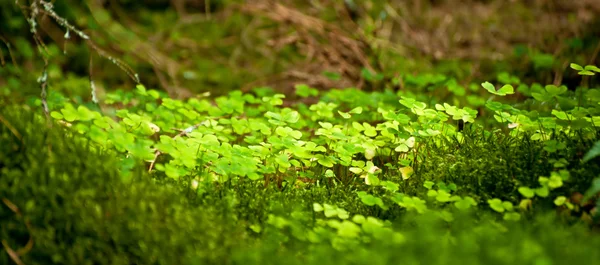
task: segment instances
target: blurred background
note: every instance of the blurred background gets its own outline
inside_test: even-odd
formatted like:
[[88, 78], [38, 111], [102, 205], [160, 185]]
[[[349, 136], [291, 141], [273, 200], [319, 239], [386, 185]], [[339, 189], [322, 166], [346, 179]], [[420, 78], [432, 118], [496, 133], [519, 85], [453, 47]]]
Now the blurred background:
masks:
[[82, 101], [90, 100], [90, 79], [94, 81], [100, 98], [108, 90], [134, 88], [138, 78], [146, 87], [161, 89], [174, 98], [184, 98], [207, 92], [217, 96], [233, 90], [249, 91], [254, 88], [268, 86], [279, 92], [293, 95], [294, 84], [302, 83], [321, 90], [354, 87], [365, 90], [424, 90], [433, 93], [437, 87], [453, 84], [454, 96], [465, 95], [465, 88], [483, 81], [526, 84], [530, 83], [579, 85], [581, 78], [567, 66], [571, 63], [599, 65], [600, 37], [600, 5], [597, 0], [399, 0], [377, 1], [345, 0], [254, 0], [250, 1], [232, 0], [26, 0], [10, 1], [0, 1], [0, 95], [13, 101], [25, 101], [40, 94], [38, 80], [47, 61], [49, 100], [53, 100], [54, 91]]

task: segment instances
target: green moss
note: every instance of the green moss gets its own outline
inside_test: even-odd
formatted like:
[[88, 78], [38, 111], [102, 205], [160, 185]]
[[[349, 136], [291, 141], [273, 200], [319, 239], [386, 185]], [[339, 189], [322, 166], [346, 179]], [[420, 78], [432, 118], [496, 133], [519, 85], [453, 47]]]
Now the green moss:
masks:
[[[523, 186], [535, 187], [539, 186], [538, 180], [539, 176], [550, 176], [551, 172], [561, 169], [569, 169], [571, 175], [569, 179], [559, 191], [563, 194], [569, 194], [585, 190], [600, 171], [600, 165], [592, 164], [580, 167], [582, 154], [592, 146], [593, 141], [569, 137], [559, 134], [555, 135], [558, 141], [565, 143], [567, 148], [558, 152], [551, 153], [544, 150], [544, 143], [530, 140], [530, 137], [516, 138], [500, 134], [491, 135], [486, 137], [481, 131], [469, 131], [463, 143], [452, 142], [448, 141], [441, 145], [430, 144], [424, 149], [430, 151], [419, 166], [420, 177], [424, 180], [442, 181], [448, 183], [455, 183], [459, 188], [459, 193], [475, 195], [484, 200], [496, 198], [518, 202], [519, 196], [517, 191], [518, 187]], [[564, 162], [564, 166], [556, 162], [560, 160]]]
[[[122, 181], [118, 169], [118, 164], [113, 153], [95, 150], [89, 143], [78, 137], [70, 136], [68, 132], [55, 125], [50, 129], [39, 116], [19, 108], [2, 110], [2, 122], [0, 126], [0, 198], [19, 208], [18, 214], [11, 210], [6, 202], [0, 206], [0, 236], [14, 250], [23, 248], [31, 238], [34, 247], [20, 257], [25, 264], [182, 264], [189, 254], [193, 253], [196, 258], [210, 263], [223, 257], [229, 246], [245, 236], [221, 210], [207, 204], [201, 208], [194, 208], [175, 186], [159, 186], [149, 182], [150, 178], [138, 169], [131, 181]], [[11, 264], [6, 251], [0, 251], [0, 264]]]

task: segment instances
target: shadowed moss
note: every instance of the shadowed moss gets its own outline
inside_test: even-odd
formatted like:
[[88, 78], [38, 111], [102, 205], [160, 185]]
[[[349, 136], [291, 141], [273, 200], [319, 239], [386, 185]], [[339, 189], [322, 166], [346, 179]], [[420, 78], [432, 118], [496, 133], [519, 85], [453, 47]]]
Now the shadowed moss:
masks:
[[[84, 140], [71, 136], [57, 125], [49, 129], [41, 117], [19, 108], [12, 108], [1, 111], [2, 121], [0, 125], [0, 197], [4, 202], [0, 207], [0, 236], [13, 251], [22, 250], [21, 260], [26, 264], [181, 264], [192, 251], [196, 258], [208, 262], [221, 258], [230, 245], [245, 237], [245, 233], [234, 226], [229, 218], [213, 206], [205, 205], [201, 208], [192, 207], [178, 189], [169, 185], [159, 186], [150, 182], [148, 176], [136, 170], [131, 181], [121, 181], [116, 159], [113, 154], [96, 150]], [[12, 264], [6, 251], [0, 251], [0, 264]], [[26, 246], [29, 239], [33, 244], [29, 250]], [[19, 207], [16, 213], [9, 205]]]

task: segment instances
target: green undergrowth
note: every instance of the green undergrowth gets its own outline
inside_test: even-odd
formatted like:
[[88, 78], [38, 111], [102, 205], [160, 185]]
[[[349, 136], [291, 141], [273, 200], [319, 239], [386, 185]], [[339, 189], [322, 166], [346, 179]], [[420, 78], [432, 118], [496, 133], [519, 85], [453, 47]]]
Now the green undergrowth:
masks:
[[[284, 103], [285, 96], [267, 88], [257, 88], [251, 93], [233, 92], [213, 99], [203, 95], [185, 100], [175, 100], [158, 91], [139, 85], [132, 91], [117, 91], [106, 95], [101, 104], [77, 103], [57, 93], [47, 99], [50, 111], [45, 117], [37, 99], [30, 105], [7, 104], [0, 112], [0, 188], [3, 249], [0, 260], [4, 264], [22, 259], [25, 264], [231, 264], [295, 262], [325, 264], [387, 263], [400, 258], [410, 264], [434, 263], [511, 264], [517, 262], [536, 264], [561, 264], [569, 260], [594, 264], [597, 258], [600, 193], [599, 133], [600, 110], [598, 88], [556, 86], [551, 85], [527, 88], [530, 97], [518, 103], [509, 97], [516, 93], [513, 85], [484, 82], [479, 86], [489, 95], [481, 106], [455, 105], [408, 91], [370, 93], [353, 89], [322, 92], [303, 84], [295, 87], [298, 98], [311, 98], [316, 103]], [[600, 69], [571, 65], [582, 75], [594, 75]]]
[[[0, 113], [0, 153], [1, 183], [0, 232], [4, 247], [0, 255], [0, 264], [13, 264], [7, 252], [18, 253], [23, 264], [279, 264], [283, 261], [292, 264], [384, 264], [400, 261], [409, 264], [433, 263], [438, 264], [564, 264], [578, 263], [596, 264], [600, 257], [596, 249], [600, 239], [588, 226], [580, 222], [570, 226], [549, 207], [519, 222], [503, 221], [492, 210], [465, 210], [461, 207], [436, 207], [435, 203], [426, 202], [431, 209], [421, 214], [396, 204], [385, 211], [367, 206], [356, 193], [357, 187], [314, 185], [281, 190], [274, 186], [264, 187], [264, 183], [239, 178], [208, 184], [204, 193], [195, 193], [193, 188], [171, 178], [150, 177], [144, 164], [132, 164], [128, 178], [122, 178], [118, 153], [112, 150], [98, 149], [93, 142], [53, 122], [51, 129], [42, 116], [22, 107], [5, 107]], [[454, 186], [437, 183], [429, 188], [440, 191], [444, 187], [451, 193]], [[447, 167], [441, 165], [436, 169], [422, 169], [428, 173], [441, 172]], [[412, 184], [401, 184], [399, 189], [408, 193]], [[467, 156], [456, 151], [456, 157]], [[416, 177], [408, 179], [420, 182]]]
[[[153, 177], [159, 180], [169, 180], [192, 188], [195, 195], [201, 196], [217, 185], [224, 186], [231, 182], [257, 182], [266, 187], [284, 191], [314, 186], [355, 191], [363, 203], [387, 211], [390, 205], [420, 212], [427, 210], [427, 200], [434, 199], [433, 205], [456, 204], [465, 209], [483, 202], [509, 219], [519, 219], [522, 214], [511, 207], [518, 204], [526, 212], [534, 202], [540, 205], [549, 202], [573, 212], [581, 211], [571, 200], [572, 195], [585, 193], [600, 170], [596, 164], [583, 157], [598, 139], [600, 116], [598, 89], [583, 87], [570, 90], [565, 86], [545, 85], [519, 88], [531, 96], [519, 104], [509, 97], [517, 92], [511, 84], [495, 85], [485, 81], [480, 86], [488, 95], [482, 106], [476, 107], [453, 105], [409, 91], [369, 93], [353, 89], [322, 92], [305, 85], [296, 86], [297, 97], [321, 99], [316, 103], [284, 105], [285, 96], [267, 88], [255, 89], [253, 93], [234, 92], [214, 99], [202, 95], [186, 100], [174, 100], [157, 91], [138, 85], [134, 91], [107, 94], [104, 105], [73, 104], [65, 98], [55, 97], [49, 104], [53, 110], [50, 115], [54, 120], [91, 140], [96, 148], [112, 150], [120, 154], [121, 177], [128, 180], [134, 161], [143, 161]], [[589, 66], [587, 70], [572, 64], [573, 69], [593, 75], [596, 68]]]

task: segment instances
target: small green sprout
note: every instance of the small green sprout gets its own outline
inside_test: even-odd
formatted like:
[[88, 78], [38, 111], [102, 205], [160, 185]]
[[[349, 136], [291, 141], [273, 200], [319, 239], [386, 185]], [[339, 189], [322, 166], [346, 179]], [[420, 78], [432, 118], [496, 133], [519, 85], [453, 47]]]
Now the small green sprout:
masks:
[[591, 65], [587, 65], [584, 67], [583, 67], [580, 65], [573, 63], [571, 63], [569, 67], [575, 70], [580, 72], [577, 73], [580, 75], [585, 75], [592, 76], [596, 74], [594, 73], [600, 73], [600, 68], [596, 67], [598, 66]]
[[501, 89], [496, 90], [495, 86], [489, 82], [485, 82], [480, 85], [487, 90], [489, 92], [493, 94], [501, 96], [505, 96], [510, 94], [514, 94], [514, 89], [512, 85], [508, 84], [505, 85], [500, 88]]

